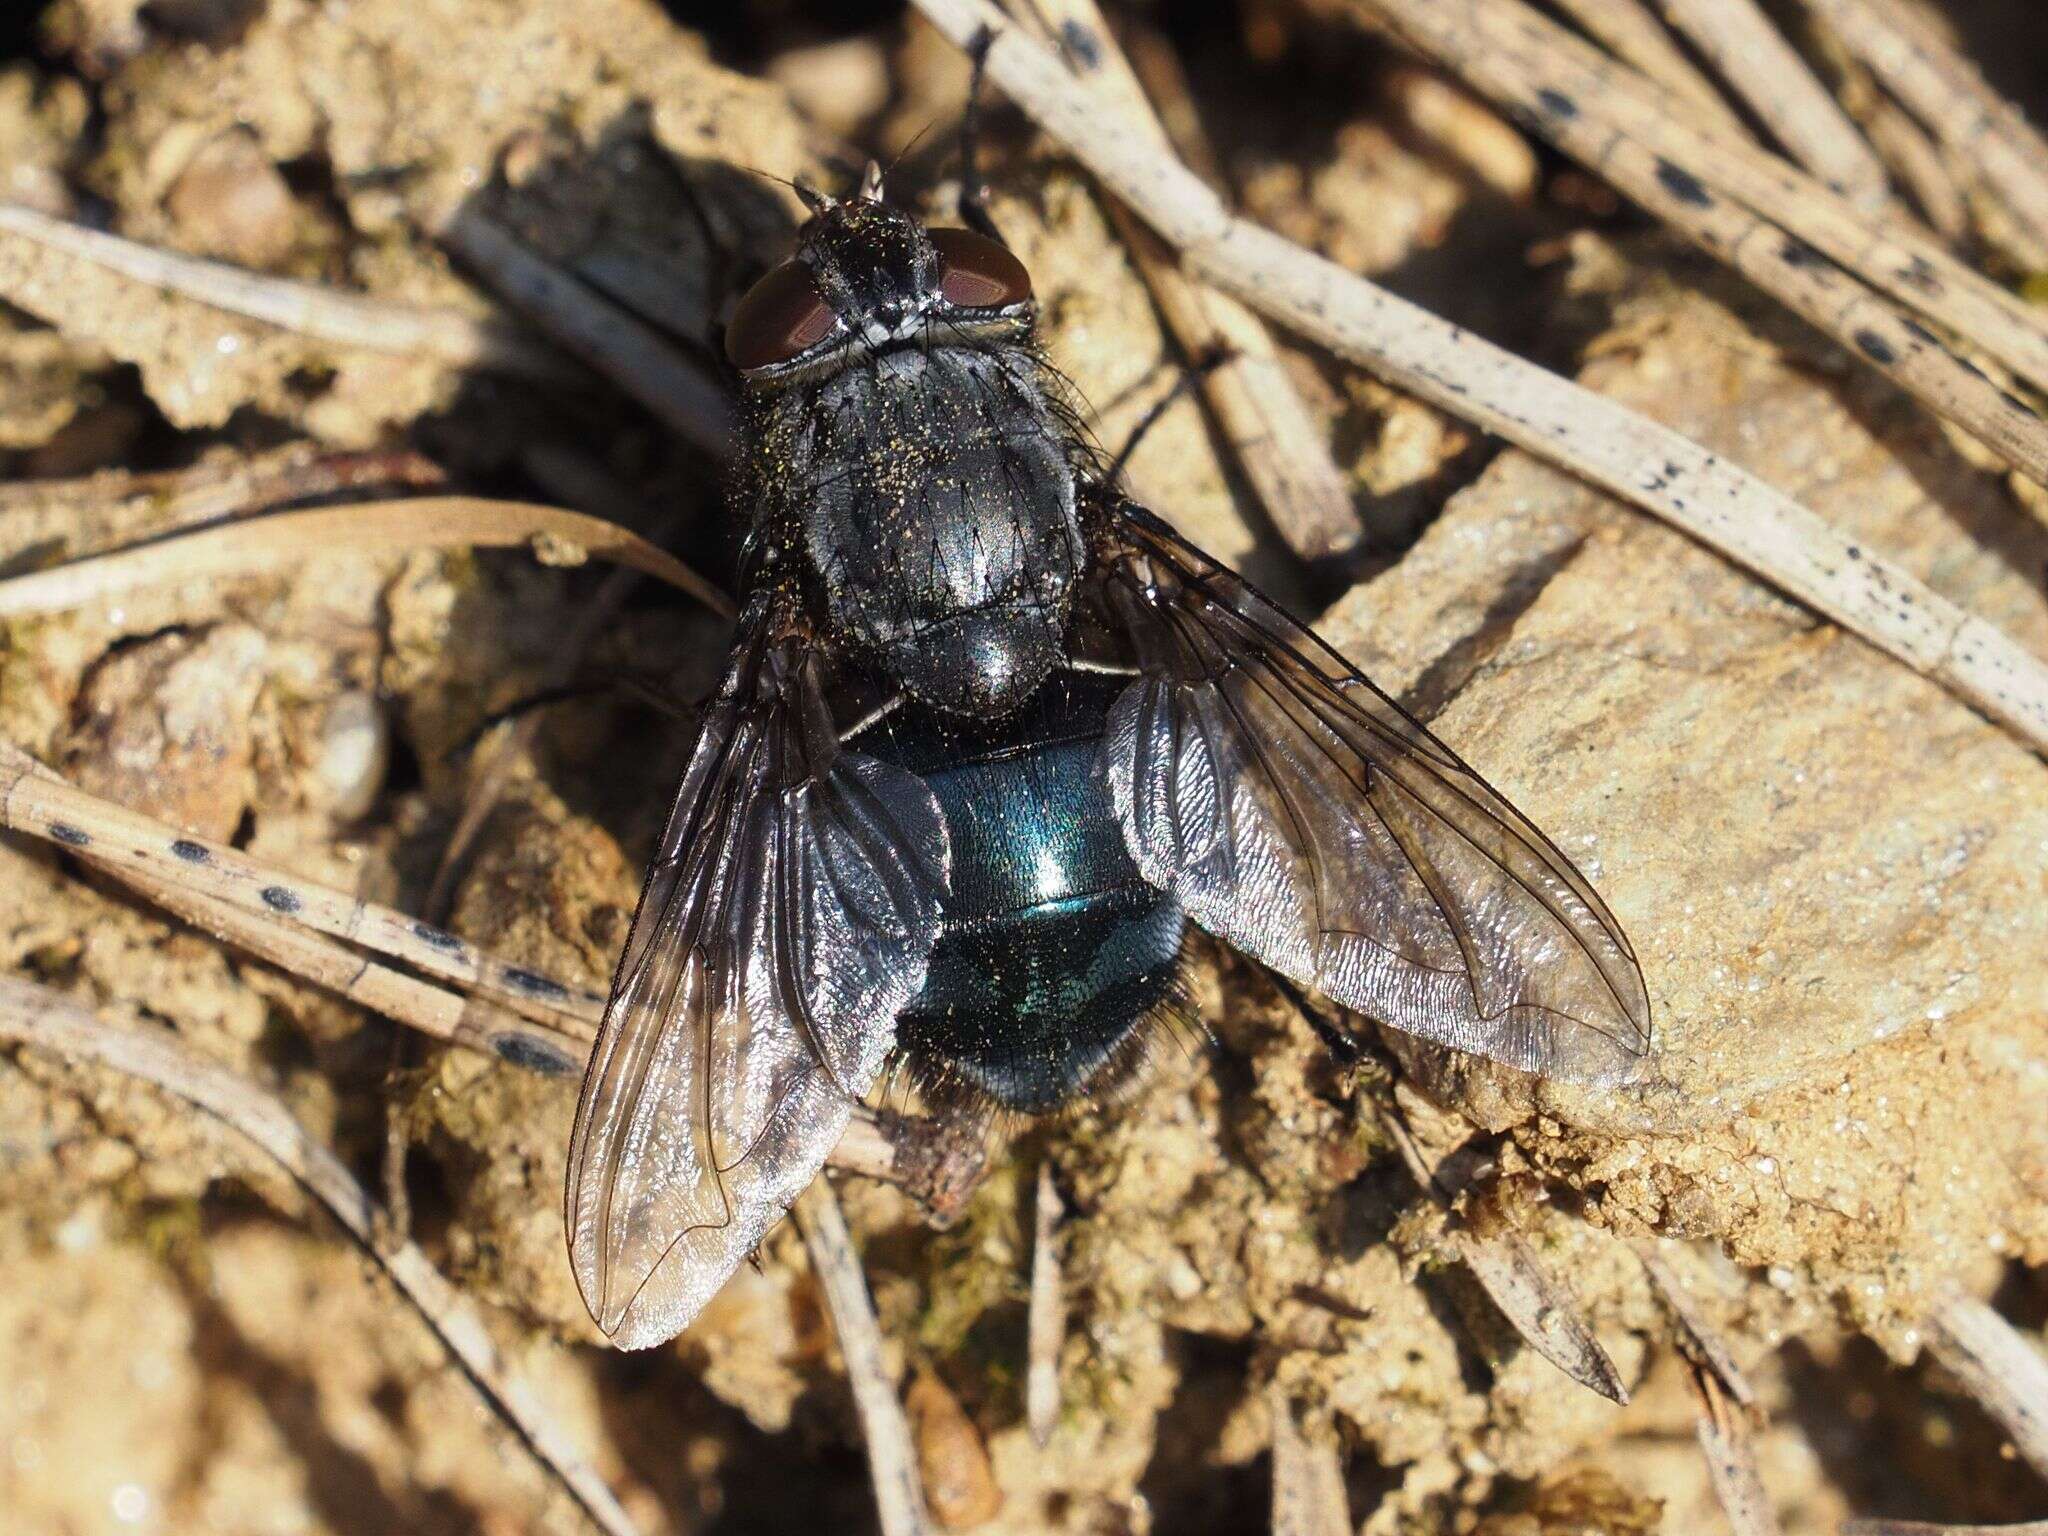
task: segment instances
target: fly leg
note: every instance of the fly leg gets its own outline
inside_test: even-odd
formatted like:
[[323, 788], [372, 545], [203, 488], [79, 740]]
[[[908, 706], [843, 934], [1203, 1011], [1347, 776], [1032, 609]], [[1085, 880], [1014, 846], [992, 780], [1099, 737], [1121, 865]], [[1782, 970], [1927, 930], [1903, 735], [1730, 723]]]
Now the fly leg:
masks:
[[605, 697], [639, 704], [676, 721], [692, 718], [698, 709], [698, 701], [683, 698], [648, 677], [628, 672], [586, 675], [565, 683], [534, 691], [487, 715], [450, 750], [450, 758], [458, 758], [474, 750], [483, 737], [500, 725], [527, 718], [536, 711], [562, 703]]
[[1218, 345], [1196, 359], [1182, 372], [1169, 392], [1151, 406], [1134, 426], [1115, 455], [1103, 477], [1103, 484], [1112, 485], [1117, 481], [1137, 447], [1167, 411], [1189, 394], [1196, 384], [1233, 355], [1229, 349]]
[[856, 1105], [855, 1114], [831, 1158], [831, 1166], [897, 1184], [919, 1204], [931, 1226], [943, 1230], [957, 1220], [988, 1173], [989, 1125], [984, 1115], [958, 1110], [920, 1116]]
[[988, 210], [988, 189], [979, 172], [982, 100], [988, 53], [995, 40], [995, 33], [985, 26], [971, 40], [967, 50], [972, 66], [971, 82], [960, 131], [961, 187], [958, 198], [958, 215], [968, 227], [1009, 249], [1009, 244]]
[[1269, 980], [1288, 1000], [1339, 1063], [1345, 1066], [1355, 1065], [1364, 1053], [1364, 1048], [1357, 1036], [1347, 1029], [1322, 1006], [1309, 999], [1303, 989], [1291, 979], [1275, 971], [1268, 971]]

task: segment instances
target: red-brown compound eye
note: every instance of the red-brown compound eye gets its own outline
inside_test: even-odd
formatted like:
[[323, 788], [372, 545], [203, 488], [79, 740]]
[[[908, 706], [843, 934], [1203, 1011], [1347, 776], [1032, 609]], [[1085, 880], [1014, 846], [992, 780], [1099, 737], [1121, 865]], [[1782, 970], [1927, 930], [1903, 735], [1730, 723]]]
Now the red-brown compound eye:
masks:
[[961, 308], [1002, 308], [1029, 300], [1032, 291], [1029, 273], [1013, 253], [997, 242], [969, 230], [942, 227], [927, 232], [939, 256], [939, 293], [948, 303]]
[[727, 329], [724, 348], [731, 363], [741, 371], [751, 371], [787, 361], [827, 337], [835, 322], [835, 314], [818, 290], [810, 272], [801, 261], [790, 258], [769, 271], [743, 297]]

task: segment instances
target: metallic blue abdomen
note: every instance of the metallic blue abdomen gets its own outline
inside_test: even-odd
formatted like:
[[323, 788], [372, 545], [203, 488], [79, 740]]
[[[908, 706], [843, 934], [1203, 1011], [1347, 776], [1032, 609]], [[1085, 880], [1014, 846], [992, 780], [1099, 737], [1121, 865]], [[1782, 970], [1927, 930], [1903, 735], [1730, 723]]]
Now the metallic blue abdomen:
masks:
[[1096, 764], [1105, 718], [1123, 680], [1065, 670], [1053, 675], [1021, 711], [994, 726], [977, 726], [908, 705], [862, 733], [857, 748], [918, 773], [940, 801], [953, 846], [952, 890], [923, 990], [898, 1017], [898, 1042], [927, 1081], [962, 1086], [1010, 1109], [1033, 1113], [1053, 1110], [1127, 1055], [1147, 1014], [1169, 994], [1176, 970], [1184, 920], [1176, 902], [1144, 881], [1131, 861]]

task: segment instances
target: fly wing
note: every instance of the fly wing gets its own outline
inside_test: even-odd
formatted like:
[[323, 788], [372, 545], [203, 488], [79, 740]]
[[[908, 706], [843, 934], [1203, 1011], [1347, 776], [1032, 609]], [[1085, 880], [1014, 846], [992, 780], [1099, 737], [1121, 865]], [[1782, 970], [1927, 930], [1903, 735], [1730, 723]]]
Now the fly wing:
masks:
[[1101, 569], [1098, 618], [1120, 637], [1140, 675], [1113, 704], [1102, 760], [1131, 856], [1146, 879], [1175, 896], [1195, 922], [1276, 970], [1388, 1025], [1545, 1076], [1600, 1082], [1623, 1078], [1651, 1046], [1649, 999], [1632, 947], [1590, 883], [1542, 833], [1460, 759], [1304, 627], [1142, 509], [1123, 508]]
[[723, 687], [708, 707], [655, 862], [647, 877], [584, 1083], [569, 1154], [566, 1211], [572, 1268], [591, 1315], [620, 1348], [655, 1346], [682, 1330], [816, 1175], [893, 1045], [895, 1015], [922, 986], [950, 864], [945, 826], [933, 795], [915, 775], [838, 748], [820, 692], [817, 659], [800, 639], [771, 640], [770, 601], [750, 605]]

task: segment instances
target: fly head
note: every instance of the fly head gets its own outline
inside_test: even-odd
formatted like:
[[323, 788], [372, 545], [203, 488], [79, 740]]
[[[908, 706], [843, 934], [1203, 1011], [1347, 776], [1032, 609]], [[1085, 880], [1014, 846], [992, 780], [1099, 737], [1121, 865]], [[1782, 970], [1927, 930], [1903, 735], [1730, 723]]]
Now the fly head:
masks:
[[1071, 593], [1084, 561], [1075, 497], [1080, 436], [1033, 344], [1034, 315], [1029, 274], [999, 242], [964, 229], [932, 229], [885, 201], [872, 174], [856, 199], [820, 200], [791, 257], [766, 275], [742, 301], [727, 332], [727, 354], [740, 373], [747, 403], [746, 494], [757, 536], [797, 553], [826, 634], [920, 702], [957, 714], [1005, 715], [1026, 701], [1063, 657]]

